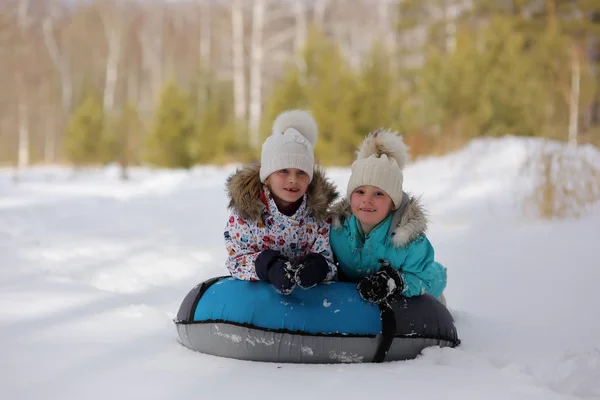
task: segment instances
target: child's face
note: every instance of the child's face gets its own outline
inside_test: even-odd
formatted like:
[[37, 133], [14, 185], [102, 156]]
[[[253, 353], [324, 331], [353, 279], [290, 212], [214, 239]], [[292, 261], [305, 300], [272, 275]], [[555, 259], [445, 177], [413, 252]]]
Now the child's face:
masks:
[[294, 168], [286, 168], [273, 173], [264, 181], [277, 201], [278, 205], [287, 206], [297, 201], [303, 196], [307, 189], [309, 184], [309, 177], [307, 173], [301, 170]]
[[384, 220], [392, 209], [393, 203], [389, 195], [379, 188], [371, 185], [363, 185], [355, 189], [351, 196], [351, 211], [361, 224], [365, 233], [369, 233], [371, 229]]

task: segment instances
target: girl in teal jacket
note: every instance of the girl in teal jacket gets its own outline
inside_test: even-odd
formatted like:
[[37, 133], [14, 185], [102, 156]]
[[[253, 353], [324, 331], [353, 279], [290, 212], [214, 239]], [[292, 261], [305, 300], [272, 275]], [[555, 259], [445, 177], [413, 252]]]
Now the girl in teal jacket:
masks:
[[386, 302], [393, 295], [399, 293], [407, 297], [418, 296], [427, 293], [445, 303], [442, 293], [446, 285], [446, 268], [434, 260], [434, 250], [426, 235], [427, 219], [423, 208], [418, 199], [410, 196], [402, 191], [403, 177], [402, 171], [407, 158], [407, 148], [401, 137], [394, 132], [380, 130], [368, 135], [359, 150], [357, 159], [352, 166], [352, 173], [348, 183], [347, 198], [333, 208], [334, 223], [330, 235], [330, 244], [338, 265], [339, 279], [358, 283], [358, 290], [365, 301], [379, 303]]

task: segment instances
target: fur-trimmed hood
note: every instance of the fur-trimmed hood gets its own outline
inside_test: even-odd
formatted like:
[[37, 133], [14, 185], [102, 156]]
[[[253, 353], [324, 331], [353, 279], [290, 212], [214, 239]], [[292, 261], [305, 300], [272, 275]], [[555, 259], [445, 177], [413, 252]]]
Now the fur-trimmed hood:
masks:
[[[419, 198], [415, 197], [403, 192], [402, 202], [400, 206], [394, 213], [389, 233], [393, 236], [392, 240], [395, 247], [404, 247], [406, 246], [421, 235], [426, 233], [428, 221], [426, 212]], [[332, 207], [331, 214], [333, 221], [333, 227], [340, 228], [343, 224], [345, 220], [350, 218], [352, 214], [350, 203], [347, 199], [344, 199]]]
[[[260, 164], [257, 163], [248, 165], [238, 170], [227, 178], [226, 189], [230, 200], [228, 206], [232, 210], [245, 219], [252, 221], [261, 221], [264, 205], [261, 200], [260, 195], [263, 189], [263, 185], [260, 180]], [[331, 204], [338, 198], [338, 194], [333, 184], [329, 182], [321, 168], [315, 165], [315, 167], [312, 180], [308, 187], [306, 194], [306, 207], [309, 213], [319, 222], [325, 221], [329, 215], [328, 211]]]

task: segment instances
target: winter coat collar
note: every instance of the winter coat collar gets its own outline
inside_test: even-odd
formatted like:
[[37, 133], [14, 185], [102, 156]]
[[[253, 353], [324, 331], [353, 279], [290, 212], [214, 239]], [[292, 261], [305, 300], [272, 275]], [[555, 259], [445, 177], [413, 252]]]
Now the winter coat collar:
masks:
[[[392, 242], [395, 247], [405, 247], [420, 236], [426, 233], [428, 220], [426, 212], [419, 198], [411, 196], [404, 192], [401, 205], [393, 214], [389, 228], [387, 233], [392, 236]], [[352, 215], [350, 204], [347, 199], [343, 199], [332, 208], [333, 228], [341, 228], [345, 222], [349, 220]]]
[[[263, 189], [260, 194], [262, 203], [266, 207], [268, 212], [277, 208], [280, 213], [287, 216], [291, 216], [297, 213], [298, 209], [305, 203], [306, 195], [303, 195], [296, 203], [292, 204], [286, 209], [281, 209], [275, 202], [274, 198], [271, 196], [270, 191], [267, 186], [263, 185]], [[275, 203], [274, 207], [271, 203]]]
[[275, 216], [287, 218], [289, 220], [295, 220], [297, 221], [305, 217], [307, 201], [306, 200], [307, 196], [304, 193], [299, 206], [292, 214], [288, 214], [281, 211], [278, 207], [268, 187], [263, 184], [263, 190], [262, 192], [265, 197], [261, 196], [261, 201], [263, 205], [265, 205], [267, 211], [271, 216]]
[[[261, 194], [264, 186], [260, 181], [260, 164], [250, 164], [238, 170], [227, 178], [226, 189], [230, 200], [228, 205], [229, 209], [234, 211], [244, 219], [251, 221], [261, 222], [264, 205], [261, 199]], [[324, 173], [319, 167], [315, 167], [313, 175], [313, 179], [309, 185], [303, 203], [300, 208], [305, 207], [309, 214], [313, 216], [319, 222], [326, 220], [329, 215], [328, 212], [329, 206], [337, 199], [338, 195], [333, 184], [329, 182]]]
[[374, 227], [368, 235], [365, 235], [359, 221], [354, 215], [350, 215], [350, 218], [346, 222], [353, 237], [360, 239], [355, 241], [356, 245], [370, 241], [374, 243], [381, 243], [385, 245], [388, 239], [391, 238], [389, 234], [391, 223], [394, 216], [389, 215], [382, 221], [378, 225]]

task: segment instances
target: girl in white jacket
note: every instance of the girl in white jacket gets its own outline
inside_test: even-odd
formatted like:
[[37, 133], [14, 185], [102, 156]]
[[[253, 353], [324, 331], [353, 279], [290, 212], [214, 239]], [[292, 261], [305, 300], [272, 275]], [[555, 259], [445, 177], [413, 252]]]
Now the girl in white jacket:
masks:
[[331, 220], [327, 218], [327, 210], [337, 196], [334, 186], [328, 182], [321, 170], [315, 167], [313, 150], [318, 134], [316, 123], [309, 113], [299, 110], [282, 112], [274, 121], [272, 134], [263, 144], [260, 165], [248, 165], [228, 178], [227, 188], [230, 199], [229, 206], [231, 212], [226, 225], [224, 235], [228, 255], [227, 267], [233, 277], [245, 280], [261, 280], [269, 282], [282, 294], [290, 294], [295, 287], [309, 288], [325, 280], [334, 279], [336, 271], [329, 242]]

